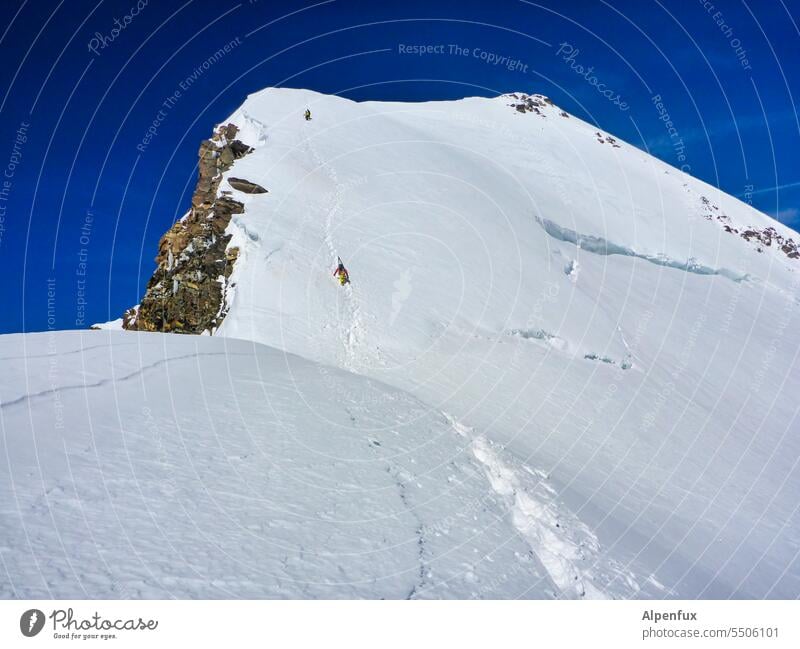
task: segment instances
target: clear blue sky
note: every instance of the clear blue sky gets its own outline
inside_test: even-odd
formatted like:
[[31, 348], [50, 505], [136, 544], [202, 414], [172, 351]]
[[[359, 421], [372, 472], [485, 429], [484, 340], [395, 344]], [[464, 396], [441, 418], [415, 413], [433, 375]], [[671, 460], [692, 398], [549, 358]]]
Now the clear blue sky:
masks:
[[[738, 196], [752, 188], [752, 204], [797, 229], [800, 225], [800, 130], [796, 103], [800, 86], [800, 8], [797, 2], [741, 0], [482, 1], [354, 1], [308, 2], [201, 0], [87, 0], [15, 2], [2, 2], [0, 160], [4, 175], [0, 182], [1, 333], [75, 327], [114, 318], [139, 300], [153, 267], [158, 239], [187, 208], [194, 183], [197, 144], [251, 92], [269, 86], [303, 87], [356, 99], [427, 100], [522, 91], [545, 93], [569, 111]], [[658, 94], [676, 129], [671, 137], [652, 98]], [[194, 71], [229, 42], [230, 52], [198, 75]], [[400, 46], [443, 46], [421, 56], [402, 52]], [[158, 128], [145, 147], [137, 149], [155, 119]], [[511, 63], [494, 65], [490, 56]]]

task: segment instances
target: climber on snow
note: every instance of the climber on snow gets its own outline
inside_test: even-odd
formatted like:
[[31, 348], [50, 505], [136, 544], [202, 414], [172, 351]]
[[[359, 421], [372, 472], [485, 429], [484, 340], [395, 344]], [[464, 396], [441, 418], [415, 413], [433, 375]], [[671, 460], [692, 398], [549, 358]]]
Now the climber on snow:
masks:
[[310, 121], [311, 119], [311, 112], [309, 108], [306, 108], [304, 115], [306, 121]]
[[333, 276], [338, 278], [340, 285], [344, 286], [346, 284], [350, 283], [349, 274], [343, 263], [339, 257], [337, 268], [333, 271]]

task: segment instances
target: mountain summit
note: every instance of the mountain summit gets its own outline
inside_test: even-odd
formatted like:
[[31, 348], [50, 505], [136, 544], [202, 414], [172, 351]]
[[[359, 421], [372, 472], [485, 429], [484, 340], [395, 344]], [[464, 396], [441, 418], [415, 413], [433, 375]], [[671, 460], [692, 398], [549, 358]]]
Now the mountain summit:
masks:
[[[25, 533], [9, 540], [10, 580], [25, 597], [506, 597], [794, 597], [800, 588], [797, 564], [798, 352], [795, 330], [800, 262], [794, 232], [741, 202], [565, 112], [540, 94], [419, 103], [356, 102], [303, 90], [267, 89], [250, 96], [200, 147], [199, 176], [191, 207], [160, 241], [156, 270], [139, 305], [100, 332], [2, 338], [8, 370], [2, 391], [3, 419], [15, 436], [7, 444], [18, 499], [1, 509], [21, 512]], [[64, 431], [40, 448], [30, 443], [33, 425]], [[61, 359], [80, 352], [84, 362], [47, 367], [52, 345]], [[333, 277], [340, 258], [351, 283]], [[59, 408], [30, 408], [57, 395]], [[84, 542], [87, 526], [103, 553]], [[46, 565], [34, 560], [45, 553], [56, 557]], [[26, 381], [32, 362], [42, 371]]]
[[[356, 102], [303, 90], [267, 89], [252, 96], [200, 146], [198, 183], [189, 212], [164, 236], [159, 247], [158, 266], [140, 306], [126, 313], [125, 328], [152, 331], [217, 332], [231, 309], [223, 333], [274, 344], [282, 340], [274, 327], [265, 327], [264, 316], [301, 319], [292, 325], [292, 349], [304, 354], [311, 329], [329, 321], [337, 296], [318, 283], [339, 255], [364, 275], [360, 292], [375, 291], [375, 300], [361, 300], [377, 321], [369, 333], [378, 336], [394, 312], [384, 309], [395, 283], [418, 268], [443, 318], [417, 313], [435, 327], [455, 316], [497, 332], [507, 319], [513, 328], [527, 319], [528, 299], [509, 299], [511, 286], [530, 294], [572, 278], [570, 298], [593, 312], [597, 302], [576, 284], [581, 261], [591, 260], [605, 268], [641, 268], [643, 263], [760, 286], [789, 284], [799, 255], [792, 231], [746, 205], [564, 112], [544, 96], [515, 93], [491, 99], [473, 98], [446, 102], [408, 103]], [[601, 348], [611, 344], [613, 322], [593, 322], [592, 333]], [[563, 313], [557, 308], [544, 317], [560, 327]], [[470, 284], [466, 301], [453, 301]], [[320, 308], [316, 314], [303, 312], [309, 303]], [[393, 331], [384, 347], [400, 341]], [[336, 346], [327, 345], [327, 361]]]

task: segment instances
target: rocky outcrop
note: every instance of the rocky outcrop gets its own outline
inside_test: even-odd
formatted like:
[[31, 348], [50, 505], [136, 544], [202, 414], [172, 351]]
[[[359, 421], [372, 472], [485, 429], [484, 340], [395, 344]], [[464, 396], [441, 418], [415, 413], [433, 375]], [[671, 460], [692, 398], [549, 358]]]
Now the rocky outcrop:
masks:
[[719, 212], [719, 208], [704, 196], [700, 196], [704, 212], [703, 216], [706, 220], [719, 222], [727, 233], [737, 235], [749, 242], [754, 243], [758, 252], [764, 252], [764, 248], [774, 248], [781, 251], [789, 259], [800, 259], [800, 245], [790, 237], [784, 237], [772, 226], [760, 229], [756, 227], [737, 228], [728, 216]]
[[[543, 109], [548, 106], [554, 106], [553, 100], [543, 95], [538, 94], [530, 95], [523, 93], [511, 93], [504, 96], [516, 100], [508, 105], [520, 113], [527, 113], [532, 112], [543, 117], [545, 116], [541, 109]], [[564, 111], [560, 111], [561, 117], [569, 117]]]
[[200, 334], [207, 331], [212, 333], [219, 326], [227, 311], [225, 295], [231, 273], [238, 254], [238, 248], [227, 249], [231, 238], [225, 231], [233, 215], [243, 213], [243, 204], [218, 191], [222, 175], [237, 160], [253, 150], [235, 138], [238, 130], [234, 124], [218, 127], [211, 139], [203, 141], [200, 145], [198, 167], [199, 173], [189, 212], [161, 238], [156, 259], [157, 268], [148, 283], [145, 294], [138, 306], [128, 310], [123, 317], [123, 328], [132, 330], [172, 332]]
[[600, 132], [596, 130], [595, 136], [600, 144], [611, 144], [613, 148], [621, 148], [616, 139], [608, 134], [604, 135]]
[[227, 180], [228, 184], [234, 189], [247, 194], [258, 194], [267, 193], [266, 189], [259, 185], [250, 181], [244, 179], [229, 177]]

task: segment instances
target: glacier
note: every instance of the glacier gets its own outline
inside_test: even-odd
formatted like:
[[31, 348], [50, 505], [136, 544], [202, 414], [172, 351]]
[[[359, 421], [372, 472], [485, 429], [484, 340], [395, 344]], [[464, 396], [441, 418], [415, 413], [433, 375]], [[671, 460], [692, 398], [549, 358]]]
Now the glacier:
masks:
[[[227, 120], [253, 152], [233, 163], [219, 187], [245, 206], [226, 229], [239, 253], [225, 293], [227, 314], [219, 329], [203, 337], [121, 331], [119, 320], [101, 330], [0, 336], [2, 428], [6, 460], [1, 471], [3, 597], [564, 598], [786, 598], [800, 593], [800, 445], [798, 419], [798, 260], [791, 255], [797, 234], [747, 205], [566, 113], [545, 98], [514, 95], [424, 103], [357, 102], [304, 90], [270, 88], [251, 95]], [[330, 275], [340, 255], [353, 282], [341, 288]], [[241, 193], [228, 177], [260, 185], [266, 193]]]

